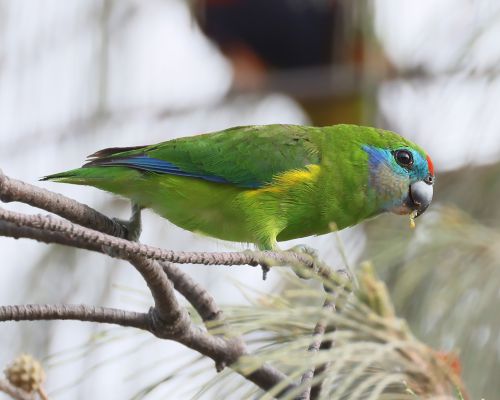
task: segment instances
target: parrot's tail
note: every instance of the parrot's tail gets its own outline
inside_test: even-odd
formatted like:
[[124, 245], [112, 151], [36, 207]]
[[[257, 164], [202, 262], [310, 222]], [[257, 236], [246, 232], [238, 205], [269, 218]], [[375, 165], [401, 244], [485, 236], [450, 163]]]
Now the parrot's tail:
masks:
[[[88, 156], [88, 162], [80, 168], [50, 175], [40, 178], [41, 181], [48, 181], [97, 186], [100, 183], [116, 179], [129, 178], [131, 173], [121, 168], [117, 168], [110, 164], [110, 160], [121, 159], [120, 155], [127, 155], [134, 151], [143, 149], [146, 146], [136, 146], [132, 147], [119, 147], [107, 148], [99, 151]], [[106, 166], [105, 170], [101, 166]]]
[[40, 180], [73, 184], [95, 186], [99, 187], [103, 184], [107, 184], [114, 182], [122, 181], [124, 179], [131, 178], [131, 172], [123, 168], [109, 167], [104, 168], [100, 167], [84, 167], [75, 169], [42, 177]]
[[83, 173], [82, 168], [78, 168], [80, 169], [76, 169], [59, 173], [54, 174], [45, 176], [38, 179], [41, 181], [48, 181], [68, 183], [77, 184], [85, 184], [88, 180], [87, 174]]

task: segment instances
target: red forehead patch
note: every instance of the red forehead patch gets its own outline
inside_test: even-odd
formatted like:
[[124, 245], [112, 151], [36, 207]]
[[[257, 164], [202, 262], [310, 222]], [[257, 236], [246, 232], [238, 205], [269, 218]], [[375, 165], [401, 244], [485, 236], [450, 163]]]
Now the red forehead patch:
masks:
[[434, 168], [433, 163], [430, 157], [427, 154], [427, 160], [429, 173], [433, 176], [434, 176]]

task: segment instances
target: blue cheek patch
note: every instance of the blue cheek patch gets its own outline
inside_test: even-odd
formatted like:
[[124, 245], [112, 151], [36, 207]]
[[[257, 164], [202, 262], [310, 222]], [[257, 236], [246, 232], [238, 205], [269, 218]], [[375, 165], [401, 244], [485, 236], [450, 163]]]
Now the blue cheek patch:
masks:
[[379, 168], [381, 163], [383, 163], [391, 167], [394, 172], [405, 176], [408, 172], [401, 167], [394, 161], [391, 151], [375, 147], [364, 145], [363, 150], [368, 153], [369, 157], [369, 161], [371, 168], [371, 170], [375, 170]]
[[379, 168], [381, 163], [385, 163], [393, 171], [395, 175], [399, 175], [403, 177], [409, 177], [411, 183], [424, 179], [429, 175], [427, 159], [426, 161], [419, 152], [407, 147], [401, 147], [408, 150], [412, 153], [414, 160], [413, 167], [409, 170], [402, 167], [395, 161], [392, 152], [389, 150], [365, 145], [361, 148], [369, 155], [370, 170], [375, 171]]
[[391, 211], [398, 208], [403, 204], [407, 194], [409, 179], [409, 171], [400, 166], [394, 159], [392, 152], [389, 150], [364, 145], [363, 149], [368, 154], [370, 182], [369, 185], [376, 195], [376, 201], [379, 205], [380, 209], [386, 211]]

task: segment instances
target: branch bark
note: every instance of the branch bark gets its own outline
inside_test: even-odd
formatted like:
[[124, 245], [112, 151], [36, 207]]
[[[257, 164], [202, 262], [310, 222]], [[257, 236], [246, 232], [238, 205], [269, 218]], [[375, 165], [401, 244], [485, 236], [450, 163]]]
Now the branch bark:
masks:
[[46, 304], [29, 304], [25, 305], [14, 305], [0, 306], [0, 321], [24, 321], [47, 320], [74, 320], [114, 324], [126, 327], [132, 327], [144, 330], [149, 330], [149, 318], [148, 314], [112, 308], [92, 306], [80, 304], [76, 305], [72, 304], [58, 304], [54, 305]]
[[[222, 312], [209, 292], [196, 282], [186, 273], [170, 262], [160, 262], [161, 267], [173, 284], [175, 289], [189, 301], [205, 322], [210, 321], [221, 319]], [[102, 246], [95, 243], [80, 243], [76, 246], [75, 241], [64, 234], [60, 232], [45, 231], [37, 228], [32, 228], [23, 226], [19, 226], [13, 223], [0, 220], [0, 236], [12, 237], [16, 239], [23, 238], [27, 238], [46, 243], [53, 243], [72, 247], [78, 247], [82, 249], [103, 253]]]
[[21, 202], [37, 208], [40, 208], [58, 215], [82, 226], [91, 227], [96, 230], [120, 237], [126, 237], [127, 233], [125, 228], [120, 224], [86, 205], [73, 200], [63, 195], [43, 189], [19, 180], [13, 179], [7, 176], [0, 169], [0, 200], [6, 203], [11, 202]]
[[[69, 238], [72, 247], [87, 248], [94, 243], [103, 248], [109, 248], [115, 250], [110, 256], [127, 260], [132, 255], [138, 255], [159, 261], [165, 261], [183, 264], [221, 265], [230, 266], [239, 265], [262, 266], [266, 267], [273, 266], [294, 266], [298, 268], [306, 268], [321, 276], [333, 281], [338, 281], [339, 277], [325, 264], [306, 254], [293, 252], [254, 251], [236, 252], [177, 252], [126, 240], [74, 224], [68, 221], [48, 215], [28, 215], [0, 208], [0, 220], [27, 228], [33, 228], [45, 231], [62, 233]], [[39, 239], [49, 244], [51, 238], [44, 238], [42, 234]], [[342, 282], [346, 286], [350, 286], [349, 282]], [[102, 249], [101, 252], [110, 253]]]
[[[327, 326], [327, 322], [325, 318], [321, 318], [316, 324], [313, 333], [313, 340], [311, 344], [308, 349], [308, 352], [317, 353], [320, 349], [323, 342], [323, 337], [325, 333]], [[312, 388], [311, 386], [314, 376], [318, 376], [320, 373], [316, 368], [312, 367], [302, 375], [300, 385], [307, 387], [297, 399], [298, 400], [307, 400], [311, 399], [311, 392]], [[327, 312], [335, 312], [335, 303], [331, 299], [327, 298], [323, 305], [323, 309]]]
[[177, 325], [175, 329], [169, 324], [159, 318], [154, 308], [151, 308], [149, 313], [140, 313], [102, 307], [83, 305], [62, 304], [58, 305], [22, 305], [0, 306], [0, 321], [68, 320], [84, 321], [116, 324], [121, 326], [138, 328], [149, 332], [160, 338], [176, 341], [214, 360], [219, 369], [229, 366], [246, 378], [264, 390], [269, 390], [282, 381], [290, 381], [285, 387], [283, 393], [293, 388], [294, 384], [282, 373], [269, 365], [265, 365], [249, 374], [244, 372], [234, 365], [241, 356], [248, 354], [245, 345], [239, 338], [229, 339], [212, 336], [198, 327], [190, 323], [181, 326]]

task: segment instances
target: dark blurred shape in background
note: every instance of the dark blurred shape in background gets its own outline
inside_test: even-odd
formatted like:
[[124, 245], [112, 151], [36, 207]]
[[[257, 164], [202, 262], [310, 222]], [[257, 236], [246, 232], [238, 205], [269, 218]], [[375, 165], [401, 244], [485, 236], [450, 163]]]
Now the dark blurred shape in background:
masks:
[[360, 123], [363, 119], [362, 108], [362, 39], [354, 16], [356, 9], [355, 3], [332, 0], [201, 0], [197, 5], [196, 13], [198, 21], [206, 35], [214, 41], [231, 62], [234, 72], [233, 89], [237, 92], [269, 90], [285, 93], [298, 100], [316, 125], [328, 125], [340, 122]]
[[202, 17], [202, 25], [206, 34], [216, 42], [224, 53], [230, 57], [237, 56], [241, 52], [246, 53], [251, 52], [264, 63], [272, 68], [287, 69], [329, 65], [333, 59], [335, 44], [333, 37], [333, 32], [342, 33], [338, 26], [342, 24], [342, 9], [337, 1], [327, 0], [319, 1], [274, 0], [206, 0], [202, 2], [204, 10]]

